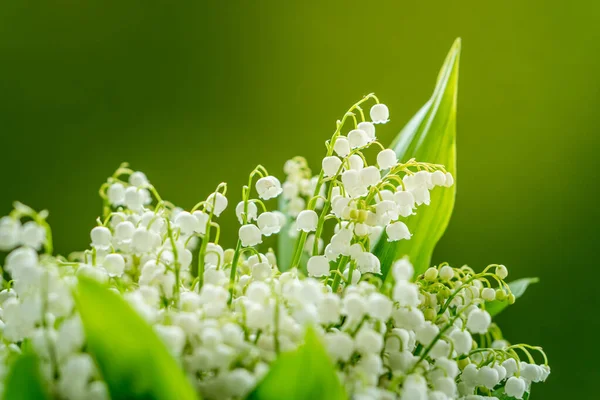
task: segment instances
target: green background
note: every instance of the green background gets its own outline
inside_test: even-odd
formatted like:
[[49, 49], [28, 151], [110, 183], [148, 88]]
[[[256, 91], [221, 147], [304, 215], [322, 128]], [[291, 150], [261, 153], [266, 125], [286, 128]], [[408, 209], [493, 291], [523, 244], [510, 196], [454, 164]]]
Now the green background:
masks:
[[[49, 208], [58, 252], [80, 249], [89, 243], [88, 232], [102, 208], [96, 189], [123, 160], [144, 171], [165, 197], [188, 209], [221, 181], [228, 181], [235, 202], [249, 171], [259, 162], [281, 177], [283, 161], [295, 155], [305, 155], [317, 167], [336, 119], [361, 96], [372, 91], [391, 107], [391, 122], [378, 131], [381, 141], [387, 144], [430, 95], [440, 66], [455, 37], [463, 37], [458, 118], [458, 192], [455, 213], [434, 259], [481, 268], [490, 263], [505, 263], [514, 277], [540, 276], [542, 281], [499, 319], [509, 340], [543, 345], [550, 357], [553, 373], [546, 384], [534, 386], [534, 399], [593, 398], [599, 381], [597, 269], [594, 250], [600, 213], [596, 204], [600, 113], [600, 2], [596, 1], [355, 1], [333, 2], [247, 1], [241, 2], [105, 1], [99, 2], [67, 0], [48, 2], [17, 0], [0, 3], [0, 213], [6, 214], [16, 198], [36, 208]], [[231, 211], [222, 220], [230, 244], [236, 227]]]

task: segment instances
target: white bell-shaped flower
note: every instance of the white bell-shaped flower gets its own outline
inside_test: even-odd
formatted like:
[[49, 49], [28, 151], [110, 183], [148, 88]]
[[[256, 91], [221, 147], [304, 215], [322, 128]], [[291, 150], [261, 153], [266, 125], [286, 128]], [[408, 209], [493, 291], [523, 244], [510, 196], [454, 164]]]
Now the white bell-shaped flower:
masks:
[[393, 304], [391, 300], [386, 296], [380, 293], [371, 293], [367, 298], [367, 303], [370, 315], [374, 318], [385, 322], [390, 318], [393, 308]]
[[374, 166], [368, 166], [360, 171], [360, 178], [363, 185], [368, 187], [377, 184], [381, 179], [381, 174], [379, 170]]
[[325, 256], [313, 256], [308, 260], [307, 267], [308, 275], [312, 277], [319, 277], [329, 275], [330, 268], [329, 261]]
[[489, 389], [493, 389], [499, 382], [499, 378], [498, 373], [495, 369], [487, 365], [480, 368], [478, 372], [478, 382], [483, 386]]
[[452, 341], [454, 345], [454, 349], [458, 355], [466, 354], [471, 350], [472, 346], [472, 338], [469, 332], [460, 330], [455, 330], [450, 333], [449, 337]]
[[110, 247], [111, 243], [112, 236], [111, 231], [107, 228], [103, 226], [98, 226], [91, 229], [90, 236], [92, 241], [91, 245], [98, 249], [106, 249]]
[[196, 233], [203, 235], [206, 233], [206, 226], [209, 219], [209, 215], [203, 211], [198, 210], [194, 211], [192, 215], [198, 220], [197, 229]]
[[369, 139], [366, 133], [360, 129], [354, 129], [349, 132], [347, 136], [350, 146], [352, 149], [359, 148], [363, 147], [368, 144], [369, 140]]
[[262, 243], [262, 237], [260, 229], [255, 225], [251, 224], [247, 224], [240, 227], [239, 232], [239, 237], [243, 246], [245, 247], [254, 246], [258, 244]]
[[388, 169], [394, 167], [398, 162], [396, 154], [392, 149], [384, 149], [378, 153], [377, 158], [377, 163], [382, 170]]
[[127, 208], [134, 211], [140, 211], [143, 207], [145, 199], [144, 198], [143, 192], [134, 186], [129, 186], [125, 191], [125, 198], [124, 202]]
[[280, 182], [276, 177], [272, 176], [268, 176], [259, 179], [256, 183], [256, 189], [261, 199], [266, 200], [277, 197], [283, 190]]
[[491, 323], [491, 317], [489, 313], [485, 311], [479, 309], [475, 309], [468, 315], [467, 322], [467, 327], [471, 333], [475, 333], [484, 334], [486, 333]]
[[408, 228], [404, 222], [398, 221], [388, 225], [387, 225], [385, 229], [388, 237], [388, 242], [395, 241], [404, 239], [409, 240], [412, 236]]
[[265, 236], [270, 236], [279, 232], [281, 228], [280, 219], [276, 213], [270, 212], [264, 212], [260, 214], [257, 220], [257, 224], [261, 232]]
[[20, 234], [20, 240], [23, 245], [31, 247], [37, 250], [41, 248], [46, 239], [46, 231], [43, 227], [39, 225], [34, 221], [27, 221], [22, 227]]
[[342, 332], [331, 332], [326, 334], [324, 339], [327, 350], [331, 357], [335, 360], [343, 361], [347, 361], [354, 352], [355, 348], [353, 338], [349, 334]]
[[130, 175], [129, 179], [129, 183], [133, 186], [140, 187], [138, 188], [143, 188], [147, 186], [149, 182], [146, 176], [143, 172], [139, 171], [135, 171]]
[[105, 269], [110, 277], [119, 277], [123, 274], [125, 265], [125, 261], [122, 255], [114, 253], [112, 254], [108, 254], [105, 258], [102, 264]]
[[431, 175], [431, 181], [434, 186], [444, 186], [445, 184], [446, 179], [445, 175], [442, 171], [438, 170], [435, 170]]
[[526, 382], [522, 378], [513, 376], [509, 378], [506, 382], [504, 387], [504, 391], [508, 396], [513, 397], [517, 399], [522, 399], [524, 394], [527, 387]]
[[8, 216], [0, 218], [0, 251], [10, 251], [19, 244], [20, 239], [20, 235], [21, 225], [19, 221]]
[[373, 330], [368, 328], [363, 328], [355, 335], [355, 345], [357, 351], [363, 354], [378, 353], [382, 350], [383, 346], [383, 339], [381, 335]]
[[108, 200], [111, 205], [116, 206], [123, 205], [125, 201], [125, 188], [122, 183], [117, 182], [109, 186], [106, 193]]
[[454, 182], [454, 178], [452, 174], [449, 172], [448, 171], [445, 175], [445, 182], [444, 186], [446, 187], [450, 187], [453, 186]]
[[353, 170], [359, 171], [364, 168], [364, 161], [362, 157], [357, 154], [352, 154], [352, 155], [348, 157], [348, 162], [350, 166], [349, 170], [350, 169], [354, 169]]
[[418, 287], [414, 284], [407, 281], [396, 281], [393, 292], [393, 299], [397, 302], [402, 306], [407, 307], [416, 307], [420, 304], [419, 293]]
[[336, 175], [339, 170], [341, 166], [342, 162], [339, 157], [333, 156], [329, 156], [324, 158], [322, 162], [322, 166], [324, 173], [325, 177], [332, 177]]
[[350, 144], [347, 138], [343, 136], [339, 136], [335, 141], [334, 146], [334, 150], [337, 155], [342, 158], [347, 156], [350, 152]]
[[406, 191], [397, 191], [394, 195], [394, 200], [398, 206], [398, 211], [401, 216], [406, 217], [411, 216], [415, 204], [415, 200], [414, 196], [412, 192]]
[[370, 108], [370, 116], [374, 124], [386, 124], [389, 120], [389, 111], [388, 107], [384, 104], [376, 104]]
[[375, 127], [373, 123], [368, 121], [362, 121], [364, 122], [360, 122], [357, 126], [357, 128], [365, 132], [367, 136], [369, 142], [370, 142], [376, 139], [376, 134]]
[[392, 221], [397, 220], [399, 216], [397, 204], [391, 200], [383, 200], [377, 204], [375, 208], [378, 221], [382, 225], [388, 225]]
[[495, 273], [498, 277], [499, 278], [503, 280], [507, 278], [508, 274], [508, 272], [507, 268], [503, 265], [498, 265], [495, 270]]
[[369, 273], [380, 274], [381, 270], [380, 260], [373, 254], [369, 252], [361, 252], [356, 258], [356, 262], [361, 274]]
[[[251, 201], [247, 201], [247, 222], [251, 222], [257, 219], [258, 210], [256, 204]], [[240, 224], [244, 223], [243, 217], [244, 213], [245, 203], [244, 201], [240, 201], [235, 208], [235, 212], [237, 217]]]
[[182, 234], [188, 236], [186, 235], [190, 235], [199, 230], [199, 221], [195, 216], [190, 213], [186, 211], [181, 211], [183, 212], [178, 213], [175, 219], [175, 224], [179, 227]]
[[206, 209], [209, 213], [213, 208], [214, 204], [214, 215], [219, 216], [227, 207], [228, 203], [228, 199], [224, 195], [219, 192], [215, 192], [210, 194], [207, 198], [206, 203]]
[[304, 210], [300, 212], [296, 220], [296, 226], [297, 230], [301, 230], [307, 232], [316, 231], [318, 223], [318, 215], [315, 211], [311, 210]]
[[411, 280], [414, 274], [414, 268], [406, 256], [394, 262], [392, 266], [392, 273], [395, 281], [407, 281]]

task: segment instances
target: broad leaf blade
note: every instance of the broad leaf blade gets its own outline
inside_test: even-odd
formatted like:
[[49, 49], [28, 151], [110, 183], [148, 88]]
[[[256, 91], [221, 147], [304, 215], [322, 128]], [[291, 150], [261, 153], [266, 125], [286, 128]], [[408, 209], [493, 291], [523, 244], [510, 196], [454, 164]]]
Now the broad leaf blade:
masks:
[[43, 383], [41, 373], [39, 369], [38, 359], [33, 353], [27, 353], [22, 355], [13, 363], [10, 371], [6, 379], [3, 400], [40, 400], [51, 399]]
[[94, 281], [80, 278], [76, 300], [85, 331], [89, 350], [96, 360], [103, 377], [108, 385], [112, 399], [176, 399], [191, 400], [199, 398], [180, 367], [153, 330], [120, 296]]
[[277, 236], [278, 243], [277, 248], [277, 258], [278, 268], [282, 273], [289, 269], [292, 260], [295, 241], [296, 240], [289, 235], [290, 228], [293, 221], [288, 215], [286, 211], [287, 205], [287, 200], [284, 199], [283, 196], [279, 196], [278, 203], [278, 209], [286, 216], [286, 222]]
[[[508, 284], [512, 292], [516, 299], [520, 298], [525, 292], [529, 285], [539, 282], [539, 278], [535, 277], [533, 278], [524, 278], [513, 281]], [[495, 300], [486, 304], [486, 310], [492, 317], [498, 314], [502, 311], [509, 305], [507, 301], [499, 301]]]
[[[458, 79], [461, 42], [458, 38], [454, 43], [439, 74], [435, 89], [431, 98], [406, 125], [390, 146], [396, 153], [401, 162], [414, 158], [418, 161], [444, 165], [447, 170], [452, 173], [456, 181], [456, 118]], [[415, 273], [420, 274], [429, 267], [435, 246], [445, 231], [454, 207], [456, 188], [456, 184], [449, 188], [435, 188], [431, 193], [431, 206], [422, 205], [417, 210], [417, 214], [406, 219], [406, 224], [413, 235], [411, 239], [388, 243], [385, 233], [376, 245], [374, 253], [380, 258], [383, 276], [386, 276], [392, 263], [403, 256], [408, 256], [415, 268]]]
[[313, 400], [317, 399], [340, 400], [347, 399], [344, 389], [340, 383], [333, 364], [312, 328], [308, 328], [306, 333], [305, 343], [293, 352], [280, 354], [265, 377], [247, 398], [251, 400]]

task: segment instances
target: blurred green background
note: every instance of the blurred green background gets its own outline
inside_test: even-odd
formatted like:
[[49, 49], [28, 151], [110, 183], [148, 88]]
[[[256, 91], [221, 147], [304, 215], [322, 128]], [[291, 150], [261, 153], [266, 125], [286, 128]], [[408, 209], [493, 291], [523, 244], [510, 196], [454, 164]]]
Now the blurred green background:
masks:
[[[163, 196], [188, 209], [221, 181], [228, 181], [235, 202], [249, 171], [259, 162], [281, 177], [284, 160], [302, 154], [316, 167], [335, 122], [352, 103], [371, 90], [390, 106], [392, 121], [378, 132], [382, 143], [388, 143], [431, 94], [438, 70], [455, 37], [463, 37], [458, 116], [458, 194], [454, 217], [434, 259], [481, 268], [490, 263], [505, 263], [514, 277], [541, 276], [542, 282], [499, 318], [508, 339], [545, 346], [554, 372], [546, 384], [534, 387], [534, 399], [593, 398], [600, 381], [595, 252], [600, 211], [596, 205], [600, 112], [600, 1], [559, 2], [510, 0], [498, 2], [466, 1], [331, 1], [327, 2], [251, 1], [238, 2], [106, 1], [60, 0], [49, 2], [19, 0], [0, 3], [0, 213], [9, 213], [13, 199], [50, 210], [57, 251], [65, 253], [88, 245], [88, 233], [102, 207], [96, 189], [123, 160], [146, 172]], [[229, 231], [224, 238], [231, 240], [236, 226], [231, 212], [221, 220]]]

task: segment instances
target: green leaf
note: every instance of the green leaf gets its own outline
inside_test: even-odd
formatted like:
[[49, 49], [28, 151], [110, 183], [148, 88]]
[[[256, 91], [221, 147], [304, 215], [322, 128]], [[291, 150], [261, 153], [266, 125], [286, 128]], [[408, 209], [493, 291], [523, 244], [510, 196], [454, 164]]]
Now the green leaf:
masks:
[[[456, 120], [459, 62], [461, 47], [461, 39], [456, 39], [438, 76], [436, 87], [431, 98], [406, 125], [390, 146], [396, 153], [402, 162], [414, 158], [418, 161], [444, 165], [447, 170], [452, 173], [456, 181]], [[431, 205], [427, 206], [423, 205], [418, 208], [417, 214], [408, 218], [406, 224], [413, 235], [411, 239], [388, 243], [385, 232], [375, 247], [374, 254], [378, 256], [381, 262], [382, 272], [385, 278], [393, 262], [403, 256], [408, 256], [415, 268], [416, 275], [424, 272], [430, 265], [432, 254], [437, 243], [442, 236], [450, 220], [455, 200], [456, 184], [449, 188], [436, 188], [431, 193]]]
[[14, 362], [5, 382], [4, 400], [42, 400], [50, 398], [44, 385], [38, 363], [38, 359], [33, 353], [27, 353], [22, 355]]
[[305, 343], [296, 350], [292, 352], [280, 354], [273, 364], [265, 377], [247, 398], [251, 400], [313, 400], [317, 399], [340, 400], [347, 399], [344, 389], [340, 383], [333, 364], [313, 329], [309, 327], [306, 332]]
[[96, 282], [89, 279], [80, 278], [77, 292], [75, 297], [87, 338], [89, 351], [95, 358], [103, 377], [108, 385], [112, 399], [172, 399], [190, 400], [199, 398], [180, 367], [151, 327], [129, 305], [122, 297]]
[[286, 217], [286, 222], [277, 236], [278, 240], [277, 251], [277, 259], [278, 267], [281, 272], [284, 272], [288, 270], [292, 260], [295, 241], [296, 240], [289, 235], [289, 231], [293, 220], [289, 218], [286, 212], [287, 205], [286, 207], [287, 200], [284, 199], [283, 196], [279, 196], [278, 203], [278, 208]]
[[[512, 292], [516, 299], [520, 298], [525, 292], [529, 285], [539, 282], [539, 278], [534, 277], [532, 278], [524, 278], [513, 281], [508, 284]], [[495, 300], [486, 304], [486, 309], [492, 317], [497, 315], [509, 305], [507, 301], [501, 301]]]

